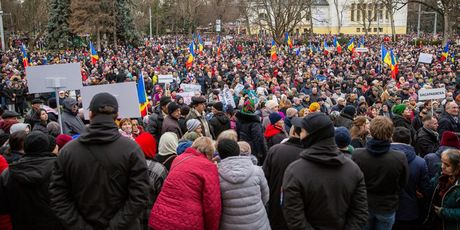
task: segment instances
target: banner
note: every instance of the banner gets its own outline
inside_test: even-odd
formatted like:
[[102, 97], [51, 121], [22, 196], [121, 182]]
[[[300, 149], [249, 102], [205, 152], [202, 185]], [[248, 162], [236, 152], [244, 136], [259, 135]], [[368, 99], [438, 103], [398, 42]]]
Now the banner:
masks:
[[420, 55], [418, 61], [420, 63], [426, 63], [431, 64], [433, 57], [433, 55], [432, 54], [424, 53], [420, 53]]
[[173, 82], [173, 75], [159, 75], [158, 78], [158, 83], [164, 83], [168, 84]]
[[433, 89], [420, 89], [418, 92], [418, 100], [421, 101], [439, 99], [444, 99], [446, 96], [446, 89], [444, 88], [437, 88]]
[[180, 89], [181, 87], [184, 91], [185, 92], [201, 92], [201, 85], [189, 84], [181, 84]]
[[52, 65], [30, 66], [26, 67], [26, 75], [28, 86], [29, 93], [39, 93], [54, 92], [56, 87], [60, 90], [78, 90], [83, 87], [82, 80], [81, 72], [80, 63], [70, 63], [68, 64], [56, 64]]
[[231, 105], [234, 108], [236, 108], [236, 105], [233, 96], [231, 92], [228, 88], [227, 88], [220, 92], [220, 93], [219, 97], [224, 105], [225, 108], [227, 105]]

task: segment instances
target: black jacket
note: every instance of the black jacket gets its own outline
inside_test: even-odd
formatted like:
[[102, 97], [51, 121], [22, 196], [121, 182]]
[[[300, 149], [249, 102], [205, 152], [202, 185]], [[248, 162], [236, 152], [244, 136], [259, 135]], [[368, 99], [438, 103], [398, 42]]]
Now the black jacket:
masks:
[[366, 188], [363, 175], [358, 166], [350, 159], [338, 151], [333, 138], [327, 138], [318, 142], [302, 152], [299, 159], [290, 164], [287, 168], [284, 175], [282, 188], [283, 194], [282, 203], [284, 216], [289, 229], [362, 229], [367, 222], [368, 213], [367, 209]]
[[412, 125], [411, 121], [399, 115], [395, 114], [394, 114], [392, 119], [394, 127], [402, 127], [406, 128], [410, 130], [411, 134], [412, 145], [416, 144], [415, 143], [416, 137], [416, 131]]
[[304, 150], [298, 138], [291, 138], [287, 142], [273, 146], [268, 152], [263, 166], [263, 170], [269, 186], [270, 193], [269, 200], [267, 204], [267, 212], [270, 223], [272, 229], [288, 229], [285, 220], [283, 216], [280, 202], [282, 182], [285, 170], [291, 163], [299, 158], [300, 153]]
[[158, 106], [150, 116], [149, 114], [148, 121], [146, 128], [146, 132], [147, 131], [154, 136], [157, 141], [159, 141], [162, 133], [162, 129], [164, 118], [164, 116], [160, 106]]
[[51, 206], [53, 210], [67, 229], [86, 229], [87, 227], [97, 229], [140, 229], [139, 220], [149, 201], [149, 184], [145, 159], [142, 151], [136, 143], [122, 136], [110, 115], [97, 115], [92, 121], [87, 131], [76, 140], [68, 143], [61, 151], [55, 164], [50, 186]]
[[337, 127], [342, 127], [342, 126], [348, 129], [349, 130], [351, 129], [353, 122], [353, 117], [352, 117], [347, 114], [343, 113], [341, 113], [339, 117], [336, 120], [334, 126]]
[[444, 131], [450, 131], [458, 133], [460, 133], [460, 117], [458, 118], [459, 122], [455, 122], [454, 118], [450, 115], [446, 113], [444, 113], [439, 120], [439, 123], [438, 132], [441, 138]]
[[418, 131], [415, 145], [416, 151], [416, 153], [422, 157], [422, 158], [426, 155], [430, 153], [436, 152], [439, 147], [439, 139], [438, 134], [434, 131], [427, 130], [427, 129], [423, 127]]
[[409, 169], [406, 157], [404, 153], [392, 150], [390, 150], [390, 142], [371, 139], [367, 144], [366, 148], [355, 149], [352, 155], [352, 159], [357, 163], [364, 175], [367, 191], [369, 210], [376, 212], [391, 212], [396, 211], [398, 207], [400, 191], [405, 187], [409, 177]]
[[225, 113], [218, 111], [220, 112], [217, 112], [209, 122], [209, 123], [214, 134], [216, 138], [218, 137], [220, 133], [231, 128], [230, 124], [230, 120], [226, 115]]
[[10, 214], [13, 227], [18, 230], [39, 229], [64, 229], [50, 207], [50, 196], [48, 188], [52, 171], [56, 156], [50, 153], [41, 153], [27, 154], [20, 160], [9, 165], [9, 169], [5, 170], [1, 177], [0, 188], [0, 213], [5, 214]]
[[245, 141], [249, 143], [251, 147], [252, 152], [253, 156], [254, 154], [258, 159], [261, 164], [265, 158], [266, 152], [266, 147], [262, 130], [262, 126], [260, 120], [258, 116], [254, 114], [248, 115], [250, 114], [241, 113], [239, 110], [236, 115], [237, 120], [236, 125], [236, 129], [238, 136], [238, 140]]

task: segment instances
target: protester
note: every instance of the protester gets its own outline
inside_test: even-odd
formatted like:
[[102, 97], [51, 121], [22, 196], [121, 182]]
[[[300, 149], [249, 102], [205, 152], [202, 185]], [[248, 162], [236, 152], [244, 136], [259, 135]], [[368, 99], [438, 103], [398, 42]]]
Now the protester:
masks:
[[412, 111], [411, 111], [409, 107], [406, 106], [406, 104], [399, 104], [394, 106], [392, 110], [393, 114], [393, 118], [392, 119], [394, 126], [395, 127], [404, 127], [410, 130], [411, 134], [411, 140], [415, 140], [416, 138], [416, 131], [412, 125], [411, 120]]
[[353, 123], [354, 117], [356, 113], [356, 109], [355, 107], [351, 105], [347, 105], [342, 111], [339, 117], [334, 125], [336, 127], [344, 127], [348, 129], [351, 129]]
[[445, 106], [445, 112], [444, 112], [439, 120], [439, 123], [438, 132], [441, 137], [444, 131], [450, 131], [456, 133], [460, 133], [460, 120], [459, 115], [460, 115], [459, 111], [459, 107], [457, 103], [453, 102], [447, 102]]
[[219, 182], [219, 176], [217, 168], [215, 164], [211, 162], [211, 157], [215, 150], [211, 139], [207, 137], [200, 137], [193, 143], [192, 147], [188, 149], [174, 160], [167, 178], [164, 183], [161, 191], [151, 211], [149, 222], [149, 227], [156, 229], [185, 229], [190, 228], [215, 230], [219, 229], [221, 214], [221, 196]]
[[308, 114], [304, 119], [293, 124], [306, 130], [307, 135], [301, 142], [305, 150], [300, 153], [300, 158], [289, 165], [284, 173], [282, 189], [282, 206], [288, 229], [305, 229], [309, 228], [322, 229], [362, 229], [366, 223], [367, 213], [366, 187], [362, 173], [354, 162], [339, 152], [334, 140], [334, 126], [332, 120], [326, 115], [322, 113]]
[[[218, 168], [220, 179], [220, 188], [222, 196], [222, 216], [220, 225], [220, 229], [270, 229], [270, 226], [265, 209], [265, 205], [268, 201], [269, 195], [269, 189], [263, 172], [261, 168], [253, 164], [249, 156], [240, 156], [240, 151], [239, 146], [236, 141], [229, 139], [222, 139], [217, 144], [217, 149], [222, 160], [219, 164]], [[240, 191], [235, 194], [234, 191]]]
[[362, 116], [357, 116], [359, 117], [356, 117], [350, 130], [351, 139], [351, 143], [352, 147], [357, 148], [361, 148], [365, 147], [367, 142], [368, 136], [370, 132], [369, 121], [366, 117]]
[[167, 107], [168, 109], [168, 114], [164, 119], [162, 127], [162, 134], [166, 133], [167, 132], [174, 132], [179, 139], [183, 136], [183, 134], [178, 121], [180, 117], [180, 107], [177, 103], [173, 102], [170, 102]]
[[25, 131], [20, 131], [12, 133], [9, 137], [8, 142], [9, 148], [3, 154], [9, 165], [10, 164], [17, 161], [18, 161], [22, 158], [25, 153], [24, 152], [24, 141], [28, 133]]
[[129, 139], [134, 140], [134, 138], [132, 132], [132, 126], [131, 119], [127, 118], [122, 118], [124, 119], [121, 119], [118, 126], [119, 126], [119, 131], [121, 135]]
[[391, 150], [391, 139], [393, 135], [394, 127], [390, 119], [383, 117], [375, 117], [370, 124], [370, 132], [372, 139], [367, 143], [366, 148], [360, 148], [353, 151], [352, 158], [360, 168], [364, 175], [367, 192], [367, 196], [369, 208], [369, 214], [367, 223], [365, 229], [391, 229], [395, 221], [395, 216], [398, 206], [400, 198], [400, 192], [406, 185], [409, 178], [409, 168], [406, 157], [403, 153], [397, 151]]
[[39, 122], [36, 122], [34, 123], [32, 131], [39, 131], [45, 133], [45, 134], [48, 133], [47, 130], [47, 125], [49, 121], [48, 117], [48, 113], [44, 109], [40, 109], [39, 112]]
[[444, 131], [440, 143], [440, 145], [436, 152], [431, 153], [427, 154], [424, 158], [427, 164], [428, 170], [428, 174], [430, 178], [433, 178], [438, 174], [441, 167], [441, 153], [449, 149], [460, 149], [460, 142], [458, 137], [455, 133], [448, 131]]
[[267, 145], [268, 149], [277, 144], [281, 143], [287, 136], [284, 129], [284, 121], [281, 116], [278, 112], [274, 112], [269, 115], [270, 124], [267, 126], [264, 135]]
[[54, 167], [49, 190], [51, 208], [65, 228], [120, 228], [127, 229], [132, 228], [141, 229], [140, 218], [143, 214], [149, 199], [148, 195], [149, 184], [144, 155], [136, 143], [122, 136], [119, 132], [115, 122], [118, 115], [118, 103], [115, 97], [108, 93], [98, 93], [92, 99], [89, 106], [90, 126], [77, 140], [70, 142], [61, 150]]
[[9, 111], [7, 110], [1, 115], [2, 119], [0, 122], [0, 129], [5, 133], [10, 133], [10, 130], [11, 126], [17, 123], [19, 123], [18, 116], [19, 118], [19, 114], [13, 111]]
[[158, 152], [155, 157], [155, 161], [159, 162], [160, 163], [169, 171], [174, 160], [177, 156], [176, 150], [178, 145], [178, 139], [176, 134], [171, 132], [167, 132], [161, 136], [158, 147]]
[[204, 112], [206, 105], [206, 101], [204, 98], [200, 97], [192, 97], [192, 101], [190, 105], [192, 107], [190, 110], [189, 114], [186, 119], [187, 121], [191, 119], [197, 119], [201, 124], [202, 131], [202, 135], [208, 137], [212, 137], [210, 127], [208, 122], [205, 118], [205, 112]]
[[340, 152], [344, 154], [347, 157], [351, 157], [351, 155], [353, 151], [353, 147], [351, 145], [350, 147], [351, 141], [351, 136], [347, 128], [343, 127], [339, 127], [335, 128], [335, 141]]
[[34, 131], [27, 135], [24, 141], [24, 150], [25, 154], [21, 160], [9, 165], [7, 173], [3, 173], [0, 179], [0, 213], [5, 214], [10, 214], [12, 225], [14, 229], [64, 229], [60, 222], [51, 209], [49, 204], [50, 196], [48, 189], [51, 174], [56, 157], [57, 151], [56, 144], [53, 138], [39, 131]]
[[41, 107], [43, 103], [40, 99], [33, 99], [31, 102], [32, 107], [28, 114], [26, 115], [24, 119], [24, 123], [27, 123], [33, 128], [35, 124], [40, 122], [41, 111]]
[[423, 157], [429, 153], [435, 152], [439, 147], [439, 136], [437, 132], [438, 126], [438, 120], [434, 117], [430, 115], [427, 115], [423, 117], [422, 121], [423, 123], [423, 127], [418, 130], [416, 139], [415, 141], [416, 153], [422, 157]]
[[63, 106], [64, 110], [61, 116], [62, 116], [62, 125], [63, 133], [72, 136], [79, 134], [81, 135], [84, 131], [85, 130], [85, 126], [83, 122], [78, 115], [78, 109], [77, 102], [75, 99], [71, 98], [66, 98], [63, 102]]
[[209, 123], [213, 132], [216, 138], [217, 137], [222, 133], [222, 132], [231, 128], [230, 124], [230, 120], [228, 116], [223, 112], [223, 106], [222, 102], [217, 102], [213, 104], [212, 108], [213, 112], [213, 116], [210, 120]]
[[159, 100], [159, 105], [154, 111], [148, 118], [148, 121], [147, 125], [146, 130], [154, 136], [156, 140], [160, 140], [160, 138], [163, 133], [162, 131], [163, 123], [164, 118], [167, 116], [168, 112], [168, 105], [171, 101], [171, 98], [167, 96], [162, 96]]

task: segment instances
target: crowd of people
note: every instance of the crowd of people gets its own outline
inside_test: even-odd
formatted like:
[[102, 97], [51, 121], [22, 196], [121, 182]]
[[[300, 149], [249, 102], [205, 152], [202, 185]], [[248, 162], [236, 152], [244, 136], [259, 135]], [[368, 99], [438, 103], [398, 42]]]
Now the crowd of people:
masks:
[[[295, 43], [293, 48], [281, 43], [277, 49], [277, 59], [272, 59], [272, 46], [266, 37], [227, 36], [221, 38], [221, 43], [198, 48], [192, 64], [188, 66], [190, 38], [167, 36], [149, 39], [140, 47], [125, 46], [107, 47], [98, 52], [99, 59], [93, 63], [86, 48], [61, 51], [29, 51], [29, 65], [38, 65], [80, 62], [83, 85], [112, 84], [142, 79], [150, 102], [147, 115], [141, 118], [118, 117], [119, 106], [115, 97], [108, 93], [99, 93], [92, 98], [89, 108], [82, 108], [82, 99], [79, 91], [61, 91], [57, 93], [27, 94], [27, 75], [23, 67], [21, 52], [14, 48], [2, 54], [0, 94], [0, 229], [312, 229], [457, 229], [460, 222], [460, 120], [460, 64], [451, 53], [458, 53], [460, 46], [451, 40], [448, 59], [440, 60], [444, 45], [414, 44], [412, 35], [400, 35], [395, 43], [382, 36], [363, 36], [368, 52], [358, 52], [330, 50], [326, 53], [321, 46], [324, 40], [332, 42], [332, 35], [316, 35]], [[381, 44], [394, 51], [398, 59], [399, 72], [395, 78], [389, 67], [383, 63], [380, 50]], [[446, 88], [444, 99], [421, 101], [418, 97], [419, 89]], [[184, 84], [200, 85], [200, 89], [191, 97], [184, 96]], [[417, 62], [420, 53], [433, 53], [432, 64]], [[159, 75], [173, 74], [172, 83], [159, 83]], [[83, 109], [89, 109], [89, 121], [83, 117]], [[215, 37], [208, 36], [205, 41], [216, 41]], [[59, 114], [56, 99], [62, 107]], [[230, 92], [230, 100], [224, 93]]]

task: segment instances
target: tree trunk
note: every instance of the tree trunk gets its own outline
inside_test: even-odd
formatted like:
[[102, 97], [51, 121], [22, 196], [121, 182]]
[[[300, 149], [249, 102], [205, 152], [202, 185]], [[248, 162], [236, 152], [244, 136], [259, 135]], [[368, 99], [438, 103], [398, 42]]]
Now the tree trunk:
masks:
[[392, 34], [392, 41], [396, 41], [396, 33], [394, 19], [394, 13], [392, 13], [394, 12], [390, 13], [391, 26]]
[[101, 38], [99, 26], [96, 26], [96, 30], [97, 42], [97, 49], [99, 53], [101, 50]]
[[250, 21], [249, 17], [247, 13], [245, 13], [245, 19], [246, 23], [245, 21], [247, 32], [248, 35], [251, 35]]
[[444, 13], [443, 17], [444, 21], [443, 26], [443, 44], [446, 44], [449, 39], [449, 29], [450, 31], [449, 22], [449, 14], [448, 10], [445, 10]]
[[338, 26], [337, 24], [338, 28], [338, 34], [340, 34], [341, 30], [341, 20], [339, 11], [338, 7], [339, 3], [338, 5], [338, 0], [335, 0], [334, 2], [336, 10], [337, 20]]

